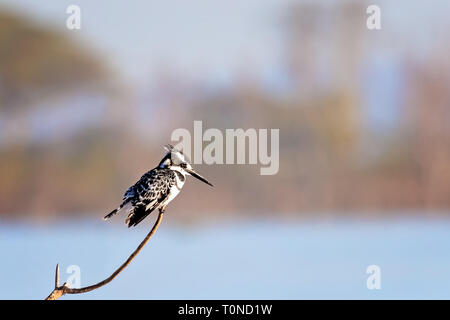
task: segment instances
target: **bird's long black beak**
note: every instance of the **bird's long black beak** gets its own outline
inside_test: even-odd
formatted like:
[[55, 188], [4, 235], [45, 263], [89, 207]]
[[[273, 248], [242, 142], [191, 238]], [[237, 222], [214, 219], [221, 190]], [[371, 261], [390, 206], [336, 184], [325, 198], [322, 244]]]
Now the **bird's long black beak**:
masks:
[[209, 185], [213, 187], [213, 185], [203, 177], [195, 171], [192, 169], [190, 170], [186, 170], [190, 175], [196, 178]]

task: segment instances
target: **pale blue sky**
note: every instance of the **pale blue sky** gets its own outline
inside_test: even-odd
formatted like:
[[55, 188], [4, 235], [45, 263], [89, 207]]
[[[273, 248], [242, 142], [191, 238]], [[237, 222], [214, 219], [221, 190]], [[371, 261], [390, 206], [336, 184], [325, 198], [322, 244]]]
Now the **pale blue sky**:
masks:
[[[184, 73], [227, 80], [231, 74], [244, 66], [249, 66], [256, 70], [269, 70], [280, 59], [280, 39], [276, 28], [277, 20], [277, 12], [283, 12], [284, 5], [292, 1], [288, 0], [276, 1], [263, 0], [211, 2], [207, 0], [187, 1], [176, 0], [164, 1], [74, 1], [34, 1], [30, 0], [8, 1], [0, 0], [0, 5], [5, 5], [44, 23], [50, 23], [56, 28], [82, 36], [98, 48], [108, 53], [113, 62], [124, 75], [134, 78], [146, 77], [162, 63], [170, 63], [174, 70], [179, 70]], [[65, 29], [66, 9], [69, 4], [76, 4], [81, 7], [82, 17], [82, 29], [78, 31], [69, 31]]]
[[[240, 0], [222, 1], [200, 0], [185, 1], [181, 0], [157, 1], [114, 1], [64, 0], [55, 2], [50, 0], [0, 0], [0, 8], [9, 8], [30, 18], [81, 38], [100, 52], [105, 52], [104, 56], [130, 86], [146, 87], [162, 67], [211, 85], [231, 83], [234, 75], [243, 70], [250, 70], [265, 84], [276, 90], [283, 86], [283, 41], [279, 22], [288, 5], [298, 1], [292, 0]], [[401, 65], [404, 57], [412, 54], [426, 58], [429, 48], [438, 45], [448, 32], [447, 23], [450, 12], [450, 1], [436, 0], [431, 3], [419, 0], [405, 1], [370, 1], [381, 6], [382, 29], [378, 40], [391, 36], [395, 40], [382, 44], [374, 40], [371, 56], [363, 73], [369, 125], [390, 127], [395, 126], [398, 98], [397, 90], [402, 86]], [[82, 29], [77, 32], [65, 29], [66, 8], [71, 4], [80, 5], [82, 12]], [[321, 2], [333, 4], [337, 0], [324, 0]]]
[[[71, 4], [80, 5], [82, 12], [82, 30], [76, 32], [88, 39], [124, 64], [128, 73], [137, 75], [147, 68], [155, 68], [162, 59], [170, 60], [181, 68], [197, 70], [198, 66], [219, 76], [242, 67], [242, 57], [249, 57], [245, 64], [254, 64], [258, 70], [269, 64], [276, 63], [280, 56], [279, 48], [280, 42], [277, 26], [279, 14], [283, 13], [287, 6], [298, 1], [292, 0], [240, 0], [222, 1], [198, 0], [140, 1], [136, 0], [122, 1], [114, 1], [64, 0], [55, 2], [50, 0], [0, 0], [0, 5], [12, 8], [26, 15], [65, 30], [66, 8]], [[396, 30], [417, 40], [426, 41], [429, 37], [430, 27], [436, 27], [440, 20], [446, 21], [446, 12], [450, 13], [450, 2], [443, 0], [433, 1], [433, 5], [419, 0], [407, 1], [371, 1], [370, 3], [381, 3], [383, 27]], [[333, 3], [337, 1], [323, 0], [324, 3]]]
[[[282, 52], [279, 25], [280, 14], [284, 13], [288, 5], [299, 1], [291, 0], [240, 0], [222, 1], [198, 0], [140, 1], [136, 0], [122, 1], [114, 1], [64, 0], [55, 2], [50, 0], [0, 0], [0, 6], [11, 8], [37, 20], [83, 37], [97, 48], [107, 52], [114, 65], [130, 79], [146, 77], [162, 63], [170, 63], [174, 69], [188, 74], [220, 80], [227, 80], [235, 72], [245, 67], [270, 75], [280, 62]], [[370, 1], [371, 4], [381, 4], [383, 32], [398, 32], [413, 50], [426, 50], [427, 44], [432, 41], [436, 31], [445, 23], [450, 12], [450, 1], [436, 0], [432, 4], [419, 0], [405, 1]], [[65, 29], [66, 9], [71, 4], [80, 5], [82, 12], [82, 31], [69, 31]], [[337, 3], [333, 0], [323, 0], [322, 3]]]

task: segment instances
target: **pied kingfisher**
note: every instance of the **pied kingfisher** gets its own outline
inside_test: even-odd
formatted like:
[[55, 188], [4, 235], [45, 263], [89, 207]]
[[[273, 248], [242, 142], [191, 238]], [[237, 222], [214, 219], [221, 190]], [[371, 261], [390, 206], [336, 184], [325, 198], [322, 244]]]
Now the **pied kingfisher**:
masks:
[[157, 167], [149, 171], [142, 176], [139, 181], [128, 189], [124, 195], [122, 204], [116, 209], [104, 217], [105, 221], [121, 211], [128, 213], [125, 223], [130, 227], [135, 226], [154, 210], [157, 209], [164, 212], [166, 206], [177, 196], [184, 184], [186, 179], [186, 175], [190, 175], [202, 181], [211, 186], [214, 186], [195, 171], [192, 167], [188, 158], [180, 151], [175, 148], [171, 145], [167, 145], [164, 147], [167, 152]]

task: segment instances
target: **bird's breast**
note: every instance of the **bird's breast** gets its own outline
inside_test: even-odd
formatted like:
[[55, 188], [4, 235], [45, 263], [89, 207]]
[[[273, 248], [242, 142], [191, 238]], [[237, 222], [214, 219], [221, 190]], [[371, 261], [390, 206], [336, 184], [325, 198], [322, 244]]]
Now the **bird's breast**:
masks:
[[183, 174], [177, 171], [175, 171], [176, 186], [181, 190], [185, 182], [186, 178]]
[[164, 202], [163, 206], [164, 205], [166, 205], [174, 199], [179, 193], [184, 184], [184, 181], [177, 181], [176, 183], [171, 186], [169, 192], [168, 196]]

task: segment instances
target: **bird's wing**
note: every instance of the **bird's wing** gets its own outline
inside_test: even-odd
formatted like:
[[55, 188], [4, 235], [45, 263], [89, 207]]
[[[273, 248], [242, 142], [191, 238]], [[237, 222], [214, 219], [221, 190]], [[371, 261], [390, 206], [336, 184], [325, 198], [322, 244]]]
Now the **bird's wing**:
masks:
[[155, 168], [147, 173], [132, 187], [125, 193], [124, 201], [132, 201], [132, 207], [126, 220], [128, 227], [137, 225], [140, 222], [154, 210], [169, 194], [170, 188], [175, 178], [174, 174], [171, 170], [159, 168]]

